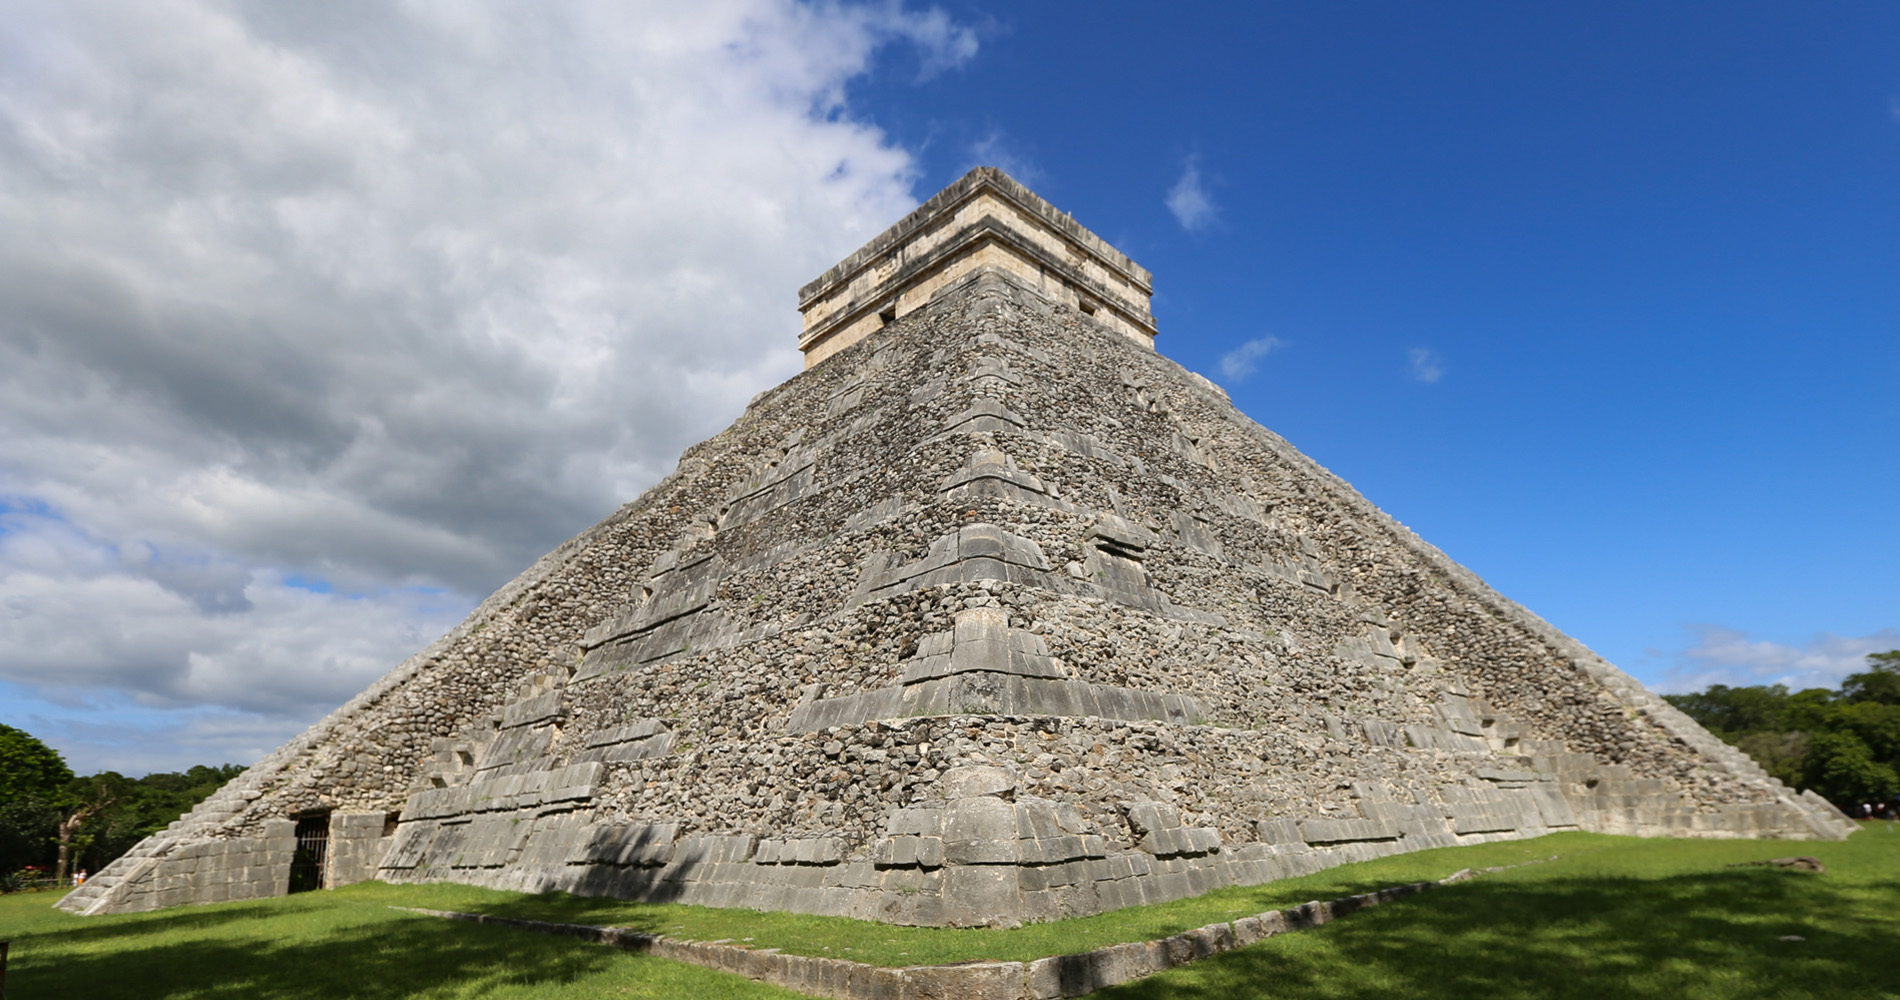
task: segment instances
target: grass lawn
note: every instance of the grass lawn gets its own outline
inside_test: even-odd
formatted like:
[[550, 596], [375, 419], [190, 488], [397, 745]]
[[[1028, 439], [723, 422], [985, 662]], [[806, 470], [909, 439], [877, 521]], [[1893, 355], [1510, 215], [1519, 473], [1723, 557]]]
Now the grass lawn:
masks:
[[1331, 899], [1401, 883], [1440, 878], [1462, 868], [1510, 864], [1634, 841], [1591, 834], [1563, 834], [1544, 838], [1420, 852], [1347, 866], [1260, 886], [1233, 888], [1167, 904], [1130, 908], [1090, 917], [1007, 930], [902, 927], [833, 918], [663, 904], [645, 904], [556, 893], [525, 895], [452, 885], [376, 886], [371, 890], [390, 903], [561, 922], [617, 926], [696, 940], [733, 939], [794, 954], [844, 958], [884, 966], [938, 964], [977, 959], [1025, 961], [1123, 942], [1155, 939], [1204, 925], [1320, 899]]
[[[1462, 998], [1685, 998], [1900, 998], [1900, 832], [1887, 824], [1870, 824], [1844, 843], [1608, 839], [1590, 850], [1566, 850], [1561, 861], [1495, 874], [1365, 912], [1312, 932], [1288, 935], [1095, 995], [1105, 1000], [1268, 997], [1335, 998], [1405, 997]], [[1779, 869], [1726, 867], [1729, 863], [1792, 855], [1817, 856], [1829, 869], [1821, 876]]]
[[[1830, 997], [1900, 997], [1900, 833], [1878, 824], [1841, 843], [1655, 840], [1576, 834], [1411, 854], [1173, 903], [1005, 932], [901, 928], [844, 920], [546, 895], [528, 896], [462, 887], [365, 885], [262, 902], [224, 904], [120, 917], [76, 918], [51, 910], [52, 894], [0, 896], [0, 938], [14, 941], [7, 997], [250, 997], [287, 1000], [351, 997], [791, 997], [790, 993], [711, 971], [552, 937], [438, 920], [393, 910], [396, 904], [628, 927], [694, 939], [749, 939], [753, 945], [895, 966], [979, 958], [1026, 959], [1153, 937], [1279, 907], [1482, 867], [1552, 857], [1559, 860], [1492, 874], [1361, 913], [1314, 931], [1288, 935], [1100, 995], [1104, 997], [1526, 997]], [[1805, 853], [1825, 861], [1825, 875], [1726, 865]]]
[[482, 998], [486, 1000], [546, 1000], [550, 998], [766, 998], [802, 1000], [802, 995], [728, 974], [551, 936], [446, 921], [391, 910], [380, 894], [345, 890], [257, 902], [218, 904], [133, 915], [81, 918], [51, 910], [54, 893], [0, 895], [0, 938], [14, 941], [5, 988], [7, 1000], [152, 1000], [159, 998], [302, 1000], [425, 998]]

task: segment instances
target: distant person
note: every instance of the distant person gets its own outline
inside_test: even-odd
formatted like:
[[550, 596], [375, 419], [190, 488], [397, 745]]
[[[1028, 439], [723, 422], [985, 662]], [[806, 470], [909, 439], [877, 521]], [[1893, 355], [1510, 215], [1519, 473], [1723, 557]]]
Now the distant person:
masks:
[[73, 880], [75, 888], [83, 885], [89, 875], [86, 870], [82, 868], [77, 871]]

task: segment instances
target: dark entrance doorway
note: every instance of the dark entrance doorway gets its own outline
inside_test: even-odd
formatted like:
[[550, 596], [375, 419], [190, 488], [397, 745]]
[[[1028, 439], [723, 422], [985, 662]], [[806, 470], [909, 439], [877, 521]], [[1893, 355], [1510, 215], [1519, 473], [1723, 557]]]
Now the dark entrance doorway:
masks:
[[299, 817], [296, 828], [296, 848], [292, 861], [288, 892], [293, 893], [322, 889], [326, 867], [329, 814], [325, 813]]

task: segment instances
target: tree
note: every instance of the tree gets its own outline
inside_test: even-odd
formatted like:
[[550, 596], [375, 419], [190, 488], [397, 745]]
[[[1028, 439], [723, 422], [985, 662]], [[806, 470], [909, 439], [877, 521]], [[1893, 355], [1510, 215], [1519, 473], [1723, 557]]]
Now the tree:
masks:
[[1818, 688], [1791, 693], [1782, 685], [1743, 687], [1713, 686], [1701, 692], [1664, 697], [1716, 735], [1748, 753], [1771, 774], [1794, 788], [1810, 788], [1842, 807], [1889, 800], [1900, 790], [1900, 649], [1867, 656], [1868, 670], [1848, 675], [1838, 691]]
[[1810, 749], [1810, 738], [1806, 732], [1753, 732], [1730, 741], [1739, 749], [1746, 753], [1772, 776], [1790, 787], [1802, 787], [1804, 763]]
[[45, 863], [59, 824], [66, 786], [73, 780], [72, 773], [59, 753], [24, 731], [0, 724], [0, 875], [7, 875], [26, 866]]
[[1861, 703], [1869, 702], [1900, 707], [1900, 650], [1867, 655], [1870, 670], [1849, 675], [1842, 684], [1842, 696], [1847, 701]]
[[144, 838], [167, 826], [245, 769], [237, 765], [195, 766], [182, 773], [158, 772], [133, 780], [111, 770], [76, 779], [58, 752], [22, 730], [0, 724], [0, 876], [30, 865], [51, 867], [61, 879], [78, 867], [99, 871]]
[[1868, 803], [1886, 801], [1900, 791], [1900, 776], [1892, 766], [1875, 760], [1866, 744], [1849, 732], [1826, 732], [1814, 736], [1804, 767], [1805, 784], [1836, 804]]
[[64, 884], [70, 872], [75, 840], [86, 822], [110, 809], [117, 798], [104, 780], [88, 779], [92, 787], [91, 795], [83, 799], [71, 799], [70, 811], [64, 814], [57, 827], [57, 840], [58, 848], [55, 872], [56, 883]]
[[10, 804], [27, 797], [57, 796], [73, 778], [73, 774], [59, 753], [24, 731], [0, 723], [0, 805]]
[[1717, 684], [1702, 692], [1664, 696], [1666, 700], [1718, 735], [1728, 738], [1751, 732], [1779, 730], [1791, 696], [1784, 685], [1735, 687]]

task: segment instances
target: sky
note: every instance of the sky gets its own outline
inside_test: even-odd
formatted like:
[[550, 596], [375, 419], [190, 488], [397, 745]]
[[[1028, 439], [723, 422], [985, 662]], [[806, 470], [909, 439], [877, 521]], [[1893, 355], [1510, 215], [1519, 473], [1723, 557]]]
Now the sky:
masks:
[[797, 372], [795, 289], [975, 164], [999, 165], [1154, 272], [1159, 351], [1225, 386], [1237, 404], [1494, 586], [1660, 691], [1755, 683], [1832, 686], [1900, 632], [1900, 4], [1876, 3], [1045, 4], [703, 0], [689, 4], [13, 0], [0, 9], [0, 721], [46, 739], [82, 773], [254, 761], [447, 630], [488, 593], [670, 471], [680, 451], [732, 422], [751, 396]]

